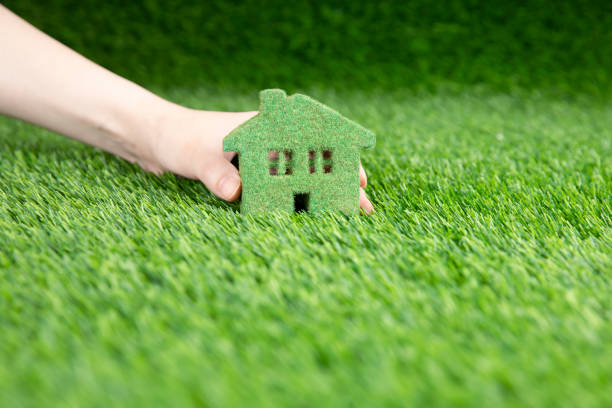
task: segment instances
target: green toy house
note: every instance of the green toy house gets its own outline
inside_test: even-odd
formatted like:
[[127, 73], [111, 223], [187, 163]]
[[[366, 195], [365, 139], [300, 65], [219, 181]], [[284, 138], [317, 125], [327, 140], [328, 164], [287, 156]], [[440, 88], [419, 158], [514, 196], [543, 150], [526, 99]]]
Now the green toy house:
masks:
[[260, 113], [231, 132], [223, 141], [223, 150], [238, 152], [242, 189], [241, 211], [246, 214], [254, 214], [281, 211], [289, 212], [298, 211], [318, 212], [323, 211], [339, 211], [345, 213], [355, 213], [359, 211], [359, 177], [360, 149], [375, 146], [375, 135], [371, 132], [326, 106], [304, 95], [296, 94], [288, 97], [284, 91], [277, 89], [260, 91]]

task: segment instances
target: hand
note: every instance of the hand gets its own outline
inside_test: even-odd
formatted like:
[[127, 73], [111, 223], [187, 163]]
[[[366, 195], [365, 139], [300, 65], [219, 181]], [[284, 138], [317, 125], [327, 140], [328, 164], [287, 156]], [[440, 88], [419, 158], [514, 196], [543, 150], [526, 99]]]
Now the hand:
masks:
[[[160, 125], [158, 134], [151, 140], [154, 144], [151, 150], [157, 161], [157, 165], [142, 167], [156, 172], [169, 171], [182, 176], [202, 181], [212, 193], [227, 201], [234, 201], [240, 196], [241, 188], [241, 183], [238, 171], [230, 162], [236, 153], [232, 152], [224, 152], [222, 146], [223, 138], [235, 128], [258, 113], [258, 111], [232, 113], [226, 112], [200, 111], [174, 106], [169, 113], [164, 115]], [[367, 214], [374, 209], [363, 189], [367, 183], [367, 175], [360, 164], [360, 205]]]

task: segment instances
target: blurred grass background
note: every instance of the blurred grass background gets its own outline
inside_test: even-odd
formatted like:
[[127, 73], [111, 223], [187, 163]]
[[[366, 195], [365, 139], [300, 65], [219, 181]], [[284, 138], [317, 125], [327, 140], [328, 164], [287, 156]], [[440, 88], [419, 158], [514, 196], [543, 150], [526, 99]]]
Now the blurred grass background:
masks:
[[494, 91], [507, 92], [515, 89], [542, 90], [564, 96], [582, 94], [607, 97], [612, 89], [612, 1], [550, 0], [488, 2], [475, 0], [455, 0], [436, 2], [426, 0], [361, 2], [345, 1], [253, 1], [229, 2], [224, 0], [167, 2], [156, 0], [128, 2], [117, 0], [102, 1], [90, 0], [7, 0], [5, 4], [38, 27], [90, 58], [116, 72], [149, 87], [163, 88], [210, 84], [245, 89], [260, 89], [270, 87], [309, 88], [316, 84], [331, 88], [390, 89], [400, 88], [436, 90], [442, 87], [452, 89], [481, 85]]

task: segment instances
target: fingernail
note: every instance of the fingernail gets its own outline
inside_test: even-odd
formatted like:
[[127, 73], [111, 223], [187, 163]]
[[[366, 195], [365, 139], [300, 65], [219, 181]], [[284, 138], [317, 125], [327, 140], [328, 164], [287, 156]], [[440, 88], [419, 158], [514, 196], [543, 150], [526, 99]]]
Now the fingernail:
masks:
[[369, 200], [364, 190], [360, 188], [360, 204], [363, 209], [367, 215], [373, 211], [373, 206]]
[[240, 186], [240, 178], [234, 175], [229, 175], [224, 177], [221, 181], [219, 185], [220, 189], [221, 197], [227, 200], [233, 198], [237, 191]]

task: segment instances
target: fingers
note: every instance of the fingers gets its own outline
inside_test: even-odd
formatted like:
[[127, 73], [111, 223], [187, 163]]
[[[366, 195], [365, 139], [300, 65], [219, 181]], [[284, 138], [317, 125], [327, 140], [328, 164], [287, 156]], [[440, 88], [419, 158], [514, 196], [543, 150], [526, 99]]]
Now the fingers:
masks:
[[360, 178], [360, 186], [363, 188], [365, 188], [367, 184], [367, 175], [360, 162], [359, 172]]
[[367, 184], [367, 175], [360, 162], [359, 170], [360, 182], [360, 195], [359, 200], [360, 206], [364, 211], [367, 215], [373, 211], [373, 206], [369, 200], [364, 190]]
[[234, 201], [239, 197], [241, 190], [241, 180], [237, 169], [228, 161], [221, 156], [217, 157], [214, 156], [204, 161], [205, 165], [199, 173], [198, 177], [212, 193], [227, 201]]
[[373, 206], [369, 200], [363, 188], [360, 188], [360, 193], [359, 200], [360, 206], [364, 211], [367, 215], [373, 211]]

